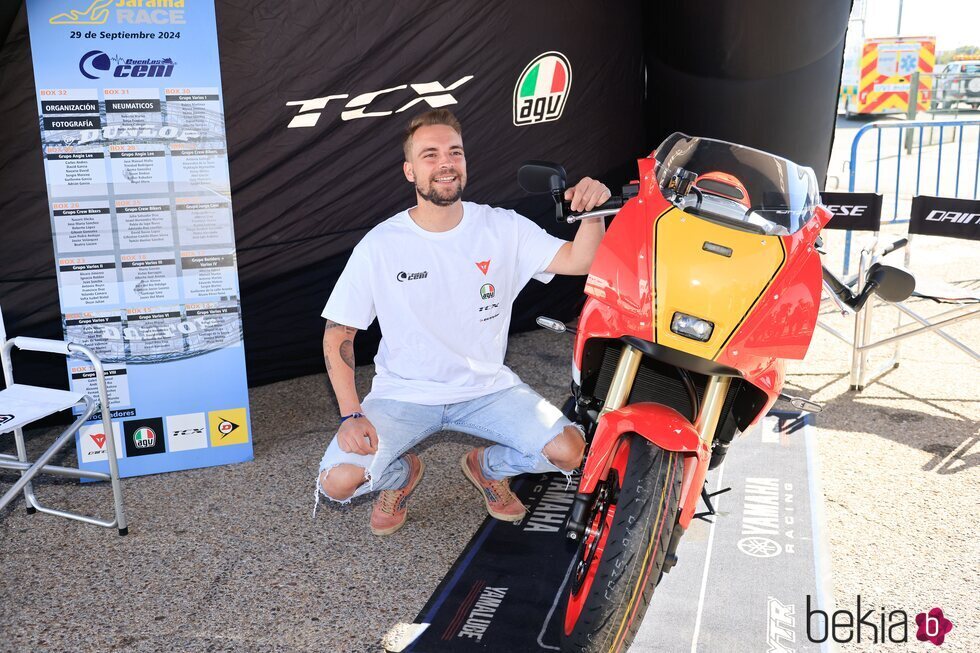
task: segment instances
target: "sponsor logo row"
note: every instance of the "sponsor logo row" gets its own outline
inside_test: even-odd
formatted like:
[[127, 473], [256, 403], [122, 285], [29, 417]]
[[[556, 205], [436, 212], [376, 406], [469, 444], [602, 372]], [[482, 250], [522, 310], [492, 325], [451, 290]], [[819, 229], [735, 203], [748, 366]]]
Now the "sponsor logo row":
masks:
[[[350, 93], [334, 93], [326, 96], [285, 102], [287, 106], [299, 107], [287, 128], [316, 128], [329, 102], [335, 102], [331, 106], [339, 106], [340, 101], [346, 101], [339, 117], [343, 121], [390, 116], [401, 113], [421, 103], [431, 109], [458, 104], [459, 89], [474, 79], [475, 75], [464, 75], [447, 85], [440, 81], [415, 82], [357, 94], [352, 98]], [[562, 52], [550, 51], [539, 55], [527, 64], [517, 79], [513, 90], [512, 117], [514, 126], [524, 126], [560, 120], [571, 88], [572, 74], [570, 61]], [[110, 58], [98, 51], [103, 58], [98, 59], [103, 71], [110, 71]], [[156, 75], [166, 75], [167, 68], [159, 65]], [[132, 69], [123, 67], [120, 74], [132, 75]], [[90, 69], [95, 62], [84, 62]]]
[[[289, 128], [315, 127], [328, 102], [347, 101], [339, 118], [344, 121], [363, 118], [388, 116], [402, 112], [421, 103], [433, 109], [459, 103], [453, 93], [473, 79], [475, 75], [465, 75], [447, 85], [440, 81], [405, 83], [378, 90], [361, 92], [351, 97], [351, 92], [330, 94], [322, 97], [286, 102], [286, 106], [299, 106], [298, 112], [288, 124]], [[547, 51], [533, 58], [517, 77], [513, 92], [513, 125], [524, 126], [554, 121], [561, 118], [571, 86], [572, 72], [570, 61], [563, 52]], [[118, 24], [174, 25], [186, 24], [184, 0], [76, 0], [49, 18], [49, 24], [75, 27], [105, 25], [113, 17]], [[143, 53], [136, 58], [113, 55], [98, 49], [85, 52], [78, 62], [78, 71], [85, 79], [94, 80], [105, 77], [128, 78], [165, 78], [171, 76], [177, 63], [171, 58], [158, 53]], [[139, 38], [147, 42], [158, 38], [180, 38], [180, 32], [158, 32], [123, 32], [89, 31], [84, 34], [85, 38]], [[70, 38], [81, 38], [83, 34], [73, 30]], [[393, 94], [391, 98], [378, 99]]]
[[[117, 459], [246, 443], [249, 439], [247, 416], [245, 407], [216, 411], [118, 421], [112, 422]], [[88, 463], [107, 460], [107, 439], [102, 422], [84, 426], [80, 431], [81, 449], [81, 462]]]
[[[352, 100], [349, 93], [337, 94], [297, 101], [287, 101], [286, 106], [299, 106], [299, 113], [292, 118], [287, 128], [316, 127], [328, 102], [348, 99], [340, 116], [343, 122], [361, 118], [382, 117], [402, 112], [421, 103], [433, 109], [459, 103], [453, 92], [474, 79], [474, 75], [466, 75], [447, 86], [439, 81], [396, 85], [385, 89], [358, 94]], [[559, 52], [546, 52], [532, 60], [517, 79], [513, 94], [513, 125], [523, 126], [555, 121], [561, 118], [571, 86], [571, 66], [566, 56]], [[126, 78], [166, 78], [172, 75], [177, 62], [166, 56], [137, 58], [114, 56], [96, 48], [83, 54], [78, 63], [79, 74], [92, 81], [105, 77]], [[379, 98], [391, 94], [401, 97], [401, 105], [388, 107], [378, 110]], [[416, 97], [407, 98], [400, 94], [410, 88]], [[373, 104], [375, 109], [369, 111], [368, 106]]]

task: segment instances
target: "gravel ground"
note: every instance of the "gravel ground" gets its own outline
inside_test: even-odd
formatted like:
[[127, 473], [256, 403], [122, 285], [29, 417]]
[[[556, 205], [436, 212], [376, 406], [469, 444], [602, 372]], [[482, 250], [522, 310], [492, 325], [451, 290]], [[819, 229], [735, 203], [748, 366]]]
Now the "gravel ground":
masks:
[[[923, 334], [902, 344], [900, 366], [859, 393], [848, 391], [850, 347], [823, 331], [817, 333], [806, 360], [790, 365], [787, 388], [826, 404], [825, 410], [817, 416], [819, 452], [834, 593], [838, 608], [854, 609], [858, 593], [864, 607], [903, 609], [911, 616], [939, 605], [955, 626], [941, 650], [980, 651], [980, 610], [977, 606], [980, 551], [976, 508], [980, 494], [980, 365], [934, 334]], [[976, 244], [921, 237], [913, 242], [912, 271], [980, 288], [975, 276]], [[916, 642], [912, 631], [909, 644], [864, 646], [853, 643], [840, 646], [842, 651], [884, 651], [931, 650], [932, 644]], [[948, 328], [948, 332], [980, 351], [977, 321], [967, 322]], [[885, 307], [876, 313], [878, 337], [895, 324], [896, 310]], [[850, 335], [851, 322], [828, 310], [822, 319]], [[941, 306], [921, 300], [913, 302], [924, 315], [937, 314]], [[828, 234], [828, 251], [842, 251], [842, 234]], [[891, 235], [904, 235], [903, 226], [887, 227]]]
[[[251, 390], [255, 459], [251, 463], [124, 480], [124, 493], [131, 524], [130, 537], [41, 515], [27, 516], [21, 506], [0, 513], [0, 651], [377, 651], [379, 637], [395, 622], [412, 620], [483, 518], [482, 502], [457, 470], [458, 458], [475, 440], [454, 433], [437, 436], [421, 447], [429, 472], [414, 501], [409, 525], [391, 538], [377, 539], [368, 533], [369, 500], [344, 507], [323, 504], [315, 520], [311, 518], [313, 473], [337, 418], [324, 375], [315, 375]], [[979, 548], [976, 508], [980, 494], [980, 366], [934, 335], [924, 335], [903, 345], [901, 366], [860, 393], [848, 392], [849, 348], [820, 330], [805, 361], [791, 363], [787, 390], [827, 403], [816, 421], [833, 592], [839, 608], [853, 608], [858, 594], [865, 609], [905, 610], [910, 616], [938, 605], [955, 625], [942, 651], [980, 651], [977, 598]], [[571, 340], [540, 332], [513, 337], [508, 360], [524, 379], [555, 403], [564, 398]], [[917, 243], [913, 265], [956, 281], [971, 278], [977, 247], [927, 239]], [[39, 488], [41, 498], [74, 509], [105, 513], [105, 489], [54, 481]], [[839, 646], [842, 651], [929, 651], [933, 645], [915, 642], [913, 630], [908, 644], [874, 646], [852, 643]], [[949, 331], [980, 349], [975, 322], [957, 325]], [[366, 366], [356, 374], [364, 393], [372, 371]], [[845, 329], [847, 321], [828, 310], [823, 319]], [[839, 234], [828, 234], [828, 249], [840, 251]], [[882, 309], [880, 326], [894, 319]], [[35, 432], [30, 449], [44, 446]], [[921, 302], [924, 313], [940, 308]], [[0, 449], [11, 450], [9, 437]]]

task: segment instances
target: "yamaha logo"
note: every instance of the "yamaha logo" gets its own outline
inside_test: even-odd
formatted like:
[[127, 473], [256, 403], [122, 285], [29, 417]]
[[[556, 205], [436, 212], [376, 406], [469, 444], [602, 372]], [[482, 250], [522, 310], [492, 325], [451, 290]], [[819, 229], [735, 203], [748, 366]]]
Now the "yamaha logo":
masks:
[[154, 446], [156, 442], [156, 434], [153, 429], [146, 427], [139, 427], [133, 434], [133, 442], [137, 448], [150, 448]]
[[522, 126], [560, 120], [570, 90], [572, 77], [570, 63], [563, 53], [553, 51], [541, 54], [528, 64], [518, 79], [514, 89], [513, 110], [513, 122], [515, 126]]

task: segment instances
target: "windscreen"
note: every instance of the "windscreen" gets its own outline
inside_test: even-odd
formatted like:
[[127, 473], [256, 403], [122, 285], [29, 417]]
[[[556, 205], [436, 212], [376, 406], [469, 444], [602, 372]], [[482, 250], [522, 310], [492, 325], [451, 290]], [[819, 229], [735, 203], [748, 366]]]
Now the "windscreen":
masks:
[[758, 150], [718, 140], [694, 137], [675, 132], [658, 147], [655, 154], [657, 179], [664, 197], [686, 212], [758, 233], [785, 235], [796, 232], [810, 219], [819, 200], [816, 178], [812, 169]]

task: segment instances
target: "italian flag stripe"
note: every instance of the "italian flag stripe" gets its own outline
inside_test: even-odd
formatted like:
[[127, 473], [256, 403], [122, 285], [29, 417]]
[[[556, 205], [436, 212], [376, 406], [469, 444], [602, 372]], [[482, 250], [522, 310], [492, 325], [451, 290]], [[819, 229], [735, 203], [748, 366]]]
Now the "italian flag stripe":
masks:
[[566, 82], [566, 73], [564, 67], [561, 62], [555, 60], [555, 68], [550, 91], [552, 93], [557, 93], [564, 90]]
[[525, 77], [519, 92], [520, 97], [539, 96], [561, 92], [567, 87], [567, 73], [565, 67], [557, 57], [548, 57], [533, 67]]
[[538, 77], [538, 73], [541, 66], [542, 65], [538, 64], [528, 72], [521, 87], [520, 94], [521, 97], [525, 97], [534, 95], [535, 90]]

